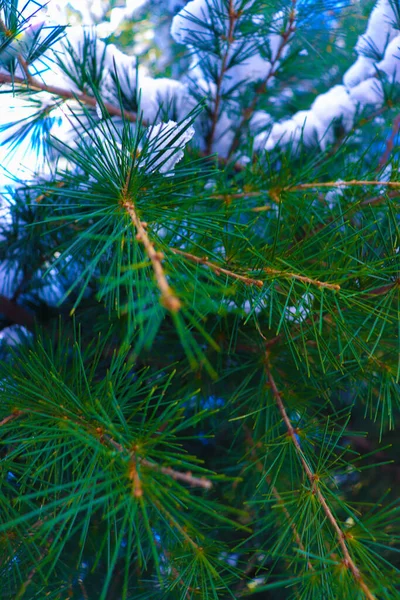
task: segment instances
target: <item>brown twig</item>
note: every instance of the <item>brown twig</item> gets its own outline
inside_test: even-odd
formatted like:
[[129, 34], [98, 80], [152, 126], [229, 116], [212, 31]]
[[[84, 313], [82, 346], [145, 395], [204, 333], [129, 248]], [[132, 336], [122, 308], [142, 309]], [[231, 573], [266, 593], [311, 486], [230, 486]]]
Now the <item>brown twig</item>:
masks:
[[[66, 100], [74, 100], [80, 103], [96, 108], [98, 103], [95, 97], [89, 95], [84, 93], [76, 93], [64, 88], [47, 84], [31, 76], [29, 81], [24, 77], [4, 73], [0, 73], [0, 84], [9, 84], [11, 85], [18, 84], [24, 87], [29, 91], [41, 92], [42, 91]], [[129, 111], [123, 110], [107, 101], [103, 101], [104, 107], [110, 116], [117, 116], [122, 117], [131, 122], [137, 121], [137, 114]]]
[[200, 487], [206, 489], [212, 489], [212, 482], [204, 477], [198, 477], [194, 476], [189, 472], [183, 472], [177, 471], [169, 467], [164, 467], [143, 458], [139, 460], [142, 465], [152, 469], [157, 470], [166, 475], [177, 481], [181, 481], [187, 484], [192, 487]]
[[270, 68], [267, 75], [256, 87], [253, 98], [248, 107], [244, 110], [242, 118], [237, 126], [235, 136], [228, 154], [228, 160], [236, 150], [238, 146], [240, 134], [242, 130], [247, 124], [253, 114], [258, 102], [258, 97], [265, 89], [271, 78], [276, 74], [277, 66], [284, 50], [295, 30], [296, 8], [297, 0], [291, 0], [291, 8], [289, 13], [287, 27], [285, 31], [281, 32], [281, 40], [275, 56], [271, 61]]
[[265, 191], [250, 191], [246, 192], [231, 193], [221, 194], [217, 194], [210, 197], [212, 199], [223, 200], [227, 203], [229, 203], [232, 199], [236, 199], [250, 197], [258, 197], [262, 195], [265, 195]]
[[23, 414], [23, 412], [18, 410], [15, 410], [13, 413], [4, 418], [0, 421], [0, 427], [13, 420], [19, 417]]
[[53, 536], [50, 536], [46, 544], [46, 546], [41, 553], [38, 559], [37, 563], [30, 571], [26, 580], [22, 584], [18, 592], [15, 597], [15, 600], [20, 600], [24, 596], [27, 589], [31, 583], [34, 577], [37, 572], [39, 567], [39, 563], [45, 558], [48, 553], [53, 540]]
[[350, 180], [348, 181], [340, 181], [320, 182], [304, 183], [293, 186], [288, 186], [282, 189], [282, 191], [297, 191], [301, 190], [325, 187], [332, 188], [330, 187], [344, 188], [348, 186], [383, 186], [396, 188], [400, 188], [400, 182], [389, 181], [369, 180]]
[[293, 427], [284, 405], [282, 397], [278, 389], [269, 367], [267, 355], [266, 366], [266, 371], [271, 389], [281, 416], [306, 475], [312, 487], [313, 493], [318, 500], [327, 519], [335, 532], [338, 542], [343, 554], [343, 565], [348, 569], [368, 600], [376, 600], [376, 598], [367, 585], [359, 569], [350, 554], [346, 541], [346, 535], [339, 525], [328, 504], [318, 484], [318, 476], [311, 468], [304, 455], [296, 433]]
[[233, 0], [229, 0], [228, 15], [228, 19], [229, 23], [228, 28], [228, 33], [226, 37], [226, 48], [222, 58], [221, 67], [216, 83], [215, 102], [211, 120], [211, 127], [207, 141], [207, 153], [211, 154], [217, 123], [218, 123], [220, 106], [222, 97], [222, 84], [227, 68], [229, 53], [231, 46], [234, 41], [234, 31], [236, 22], [240, 15], [235, 9]]
[[[304, 546], [301, 540], [300, 535], [294, 522], [281, 496], [276, 487], [272, 484], [270, 476], [266, 475], [265, 477], [273, 495], [277, 501], [279, 507], [282, 511], [292, 531], [294, 539], [297, 545], [304, 554], [305, 555], [307, 554]], [[254, 458], [256, 467], [259, 472], [264, 473], [264, 467], [261, 461], [257, 455], [255, 444], [250, 432], [249, 428], [245, 425], [245, 432], [246, 440], [248, 443], [252, 457]], [[309, 559], [307, 559], [307, 569], [314, 572], [314, 568]]]
[[398, 196], [399, 194], [398, 190], [393, 190], [395, 191], [390, 192], [369, 198], [368, 198], [364, 200], [360, 203], [360, 206], [371, 206], [378, 205], [382, 203], [388, 198], [394, 198]]
[[4, 315], [8, 320], [16, 324], [21, 325], [25, 327], [30, 330], [32, 330], [34, 325], [34, 318], [33, 314], [29, 312], [24, 308], [18, 305], [7, 297], [0, 295], [0, 313]]
[[139, 218], [134, 204], [132, 200], [124, 195], [122, 199], [121, 205], [128, 213], [135, 228], [137, 233], [136, 238], [144, 247], [146, 253], [152, 265], [153, 270], [157, 285], [161, 293], [161, 301], [164, 307], [171, 312], [175, 313], [179, 311], [181, 307], [181, 302], [174, 293], [167, 280], [162, 264], [164, 257], [163, 253], [157, 251], [150, 240], [146, 230], [147, 224]]
[[[216, 273], [218, 274], [222, 273], [232, 278], [239, 280], [248, 285], [254, 285], [260, 288], [264, 286], [264, 282], [261, 280], [238, 274], [209, 261], [208, 257], [199, 257], [187, 252], [182, 251], [171, 247], [171, 251], [175, 254], [178, 254], [193, 262], [207, 266]], [[317, 287], [331, 289], [337, 291], [341, 289], [340, 285], [324, 282], [291, 272], [282, 271], [268, 267], [264, 267], [263, 271], [270, 275], [287, 278], [292, 278]]]
[[207, 266], [217, 274], [224, 274], [230, 277], [240, 281], [248, 285], [254, 285], [260, 288], [263, 287], [264, 283], [262, 280], [255, 279], [247, 276], [237, 274], [218, 265], [209, 261], [207, 257], [198, 257], [190, 253], [186, 252], [173, 248], [170, 250], [175, 254], [180, 255], [192, 262], [203, 265]]
[[320, 288], [325, 288], [338, 291], [342, 288], [339, 284], [335, 284], [324, 282], [291, 272], [282, 271], [268, 267], [265, 267], [263, 270], [267, 273], [276, 276], [289, 278], [304, 282], [305, 283], [316, 286]]
[[390, 135], [386, 143], [384, 152], [379, 160], [378, 169], [379, 170], [384, 167], [387, 163], [389, 159], [395, 143], [396, 135], [398, 134], [400, 125], [400, 114], [393, 120], [392, 130]]
[[[104, 434], [100, 437], [105, 440], [113, 447], [120, 452], [125, 454], [127, 453], [131, 455], [132, 459], [132, 464], [130, 468], [130, 478], [136, 483], [138, 487], [137, 489], [141, 489], [141, 484], [137, 481], [135, 473], [136, 469], [136, 463], [158, 471], [178, 481], [182, 481], [193, 487], [200, 487], [206, 489], [211, 489], [212, 485], [211, 481], [203, 477], [195, 477], [189, 472], [184, 473], [171, 468], [161, 466], [154, 462], [144, 458], [139, 457], [136, 453], [131, 451], [123, 446], [108, 435]], [[143, 493], [135, 494], [136, 495], [141, 496]], [[132, 466], [134, 461], [135, 463], [134, 467]]]

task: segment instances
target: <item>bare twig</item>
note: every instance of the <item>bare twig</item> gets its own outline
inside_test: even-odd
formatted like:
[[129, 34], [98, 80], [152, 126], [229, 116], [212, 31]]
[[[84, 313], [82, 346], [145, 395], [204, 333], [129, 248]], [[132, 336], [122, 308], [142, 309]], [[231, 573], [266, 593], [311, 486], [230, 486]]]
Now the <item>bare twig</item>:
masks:
[[354, 579], [366, 596], [367, 600], [376, 600], [376, 598], [367, 585], [359, 569], [350, 554], [346, 541], [346, 535], [339, 525], [328, 504], [318, 484], [318, 476], [311, 468], [304, 455], [296, 433], [293, 427], [284, 405], [283, 400], [272, 375], [268, 363], [268, 355], [266, 358], [266, 372], [272, 392], [276, 402], [277, 406], [302, 466], [311, 485], [315, 496], [318, 500], [327, 519], [334, 530], [344, 557], [343, 562], [344, 566], [349, 569]]
[[41, 553], [38, 559], [36, 564], [30, 571], [26, 580], [22, 584], [14, 600], [20, 600], [24, 596], [27, 589], [32, 582], [33, 579], [38, 570], [40, 562], [46, 557], [48, 553], [53, 540], [52, 535], [47, 541], [46, 546]]
[[144, 247], [146, 253], [152, 265], [153, 270], [157, 285], [161, 293], [161, 301], [164, 307], [168, 309], [170, 312], [175, 313], [179, 311], [181, 307], [181, 302], [174, 293], [167, 280], [162, 264], [164, 257], [163, 253], [157, 251], [150, 240], [146, 230], [146, 223], [140, 219], [136, 211], [135, 205], [131, 199], [124, 196], [122, 199], [122, 206], [128, 213], [135, 228], [137, 233], [136, 238]]

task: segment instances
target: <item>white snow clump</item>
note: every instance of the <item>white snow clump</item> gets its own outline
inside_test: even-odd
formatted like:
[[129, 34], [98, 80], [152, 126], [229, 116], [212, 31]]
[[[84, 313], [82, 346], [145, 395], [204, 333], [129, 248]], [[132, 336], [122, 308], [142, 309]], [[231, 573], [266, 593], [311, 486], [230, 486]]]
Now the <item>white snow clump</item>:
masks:
[[149, 141], [149, 154], [140, 165], [149, 173], [157, 171], [168, 176], [173, 175], [172, 171], [177, 163], [183, 158], [184, 154], [183, 150], [186, 145], [192, 138], [195, 132], [193, 126], [185, 122], [179, 124], [171, 120], [165, 123], [160, 123], [151, 127], [147, 131], [147, 137]]

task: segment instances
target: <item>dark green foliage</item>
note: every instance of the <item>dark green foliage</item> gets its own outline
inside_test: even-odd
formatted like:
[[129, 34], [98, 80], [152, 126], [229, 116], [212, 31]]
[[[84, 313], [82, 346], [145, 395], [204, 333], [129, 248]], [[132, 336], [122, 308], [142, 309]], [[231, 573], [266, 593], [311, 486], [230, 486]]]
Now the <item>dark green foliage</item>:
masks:
[[[0, 257], [9, 304], [0, 295], [1, 328], [17, 323], [31, 330], [15, 344], [1, 343], [0, 388], [0, 570], [2, 599], [150, 600], [225, 599], [252, 596], [261, 600], [394, 600], [400, 597], [399, 561], [398, 442], [400, 357], [399, 330], [399, 160], [396, 146], [384, 165], [380, 163], [398, 96], [398, 85], [385, 81], [385, 106], [359, 113], [350, 132], [335, 122], [335, 141], [323, 149], [316, 146], [252, 152], [253, 141], [243, 110], [268, 108], [274, 120], [309, 106], [317, 94], [334, 84], [352, 60], [348, 54], [365, 26], [365, 6], [302, 2], [292, 46], [279, 67], [282, 76], [262, 93], [251, 84], [237, 101], [238, 83], [221, 93], [221, 107], [236, 103], [238, 129], [230, 158], [223, 160], [193, 143], [178, 166], [166, 168], [193, 124], [212, 148], [214, 106], [209, 95], [192, 81], [188, 115], [174, 129], [152, 137], [152, 125], [141, 116], [142, 100], [137, 77], [128, 91], [115, 63], [111, 74], [113, 103], [104, 100], [105, 52], [97, 54], [93, 35], [84, 35], [80, 55], [72, 48], [53, 59], [75, 91], [29, 87], [17, 68], [37, 60], [64, 32], [57, 26], [16, 56], [6, 72], [3, 100], [24, 93], [33, 115], [4, 129], [12, 151], [23, 142], [40, 152], [47, 169], [23, 181], [17, 178], [2, 194], [8, 212], [1, 225]], [[205, 35], [194, 35], [191, 43], [204, 53], [203, 67], [218, 86], [225, 43], [223, 9], [214, 11]], [[0, 2], [11, 36], [1, 36], [5, 48], [25, 25], [14, 2]], [[271, 22], [258, 27], [247, 13], [240, 25], [244, 42], [273, 33]], [[291, 19], [287, 2], [257, 2], [254, 9], [270, 16], [285, 8], [284, 28]], [[69, 117], [68, 139], [50, 135], [62, 109]], [[140, 27], [136, 19], [113, 39], [123, 47]], [[155, 123], [176, 117], [177, 106], [160, 105]], [[174, 47], [167, 74], [189, 64], [175, 59], [183, 49]], [[273, 104], [288, 84], [300, 92]], [[234, 148], [242, 148], [251, 160], [238, 163]], [[245, 44], [230, 61], [239, 63], [249, 48]], [[336, 61], [340, 72], [321, 74]], [[151, 65], [154, 58], [143, 52], [142, 61]], [[306, 41], [311, 58], [300, 55]]]

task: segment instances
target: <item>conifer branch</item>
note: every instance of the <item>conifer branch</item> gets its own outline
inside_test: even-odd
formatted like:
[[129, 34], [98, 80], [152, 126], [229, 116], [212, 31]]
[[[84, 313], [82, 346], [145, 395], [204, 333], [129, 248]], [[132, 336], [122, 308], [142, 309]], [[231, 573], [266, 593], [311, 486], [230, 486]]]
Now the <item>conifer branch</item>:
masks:
[[211, 489], [213, 485], [211, 481], [205, 478], [198, 477], [194, 476], [189, 472], [184, 473], [184, 472], [177, 471], [169, 467], [164, 467], [159, 465], [155, 463], [142, 458], [139, 462], [144, 466], [159, 471], [165, 475], [169, 476], [173, 479], [177, 481], [181, 481], [187, 484], [191, 487], [200, 487], [206, 489]]
[[261, 191], [250, 191], [246, 192], [230, 193], [223, 194], [219, 194], [211, 196], [212, 199], [224, 200], [228, 205], [232, 199], [235, 199], [251, 197], [258, 197], [265, 194], [265, 192]]
[[[98, 102], [96, 98], [85, 93], [76, 93], [68, 89], [53, 85], [49, 85], [30, 75], [28, 82], [25, 77], [23, 77], [0, 72], [0, 84], [9, 84], [13, 86], [18, 83], [23, 89], [25, 87], [27, 92], [45, 92], [51, 95], [56, 96], [66, 101], [73, 100], [96, 109]], [[121, 117], [128, 121], [133, 122], [137, 122], [137, 114], [130, 111], [124, 110], [107, 101], [103, 101], [104, 107], [110, 116], [114, 116]], [[145, 121], [141, 122], [146, 125]]]
[[341, 181], [319, 182], [298, 184], [294, 186], [289, 186], [285, 187], [282, 191], [296, 191], [308, 189], [328, 187], [329, 188], [333, 187], [338, 188], [344, 188], [348, 186], [383, 186], [395, 188], [400, 188], [400, 182], [389, 181], [371, 180], [351, 180], [347, 181]]
[[377, 600], [365, 582], [361, 572], [351, 556], [346, 541], [346, 535], [339, 525], [318, 485], [319, 477], [311, 468], [304, 455], [295, 430], [286, 411], [281, 394], [278, 389], [268, 364], [268, 353], [266, 356], [266, 372], [273, 395], [289, 436], [312, 488], [313, 493], [318, 500], [327, 519], [334, 530], [344, 557], [343, 564], [351, 572], [352, 576], [364, 593], [367, 600]]
[[[230, 277], [239, 280], [248, 285], [254, 285], [260, 288], [264, 286], [264, 282], [261, 280], [238, 274], [209, 261], [208, 257], [199, 257], [187, 252], [179, 250], [180, 249], [171, 248], [171, 250], [174, 254], [178, 254], [193, 262], [207, 266], [217, 274], [225, 274]], [[270, 275], [287, 278], [291, 278], [317, 287], [331, 289], [338, 292], [341, 288], [341, 285], [324, 282], [291, 272], [286, 272], [268, 267], [264, 267], [263, 271]]]
[[[296, 526], [286, 506], [282, 497], [278, 491], [276, 486], [272, 485], [271, 477], [269, 475], [265, 475], [266, 480], [271, 489], [271, 491], [277, 502], [278, 506], [282, 511], [292, 531], [294, 540], [299, 548], [306, 556], [307, 554], [304, 545], [301, 540], [301, 538]], [[245, 425], [245, 432], [246, 440], [251, 449], [250, 453], [255, 461], [256, 467], [259, 472], [264, 474], [264, 467], [256, 452], [256, 446], [250, 432], [249, 428]], [[307, 569], [314, 572], [314, 568], [309, 559], [307, 559]]]
[[227, 70], [229, 53], [234, 40], [234, 36], [235, 24], [240, 14], [235, 9], [233, 0], [229, 0], [228, 15], [228, 20], [229, 24], [226, 39], [227, 44], [222, 58], [221, 67], [216, 83], [215, 102], [211, 120], [211, 128], [208, 136], [207, 145], [207, 153], [211, 154], [217, 123], [218, 123], [220, 107], [222, 98], [222, 84]]
[[144, 247], [146, 253], [152, 265], [157, 285], [161, 293], [161, 301], [164, 307], [171, 312], [175, 313], [179, 311], [181, 307], [181, 302], [174, 293], [167, 280], [162, 264], [164, 258], [164, 254], [156, 250], [147, 233], [146, 228], [147, 224], [139, 218], [134, 204], [130, 198], [126, 196], [125, 191], [122, 198], [122, 206], [128, 213], [135, 228], [137, 233], [136, 238]]
[[281, 277], [294, 279], [302, 282], [307, 284], [316, 286], [320, 288], [325, 288], [330, 289], [335, 291], [339, 291], [342, 287], [338, 284], [334, 284], [314, 279], [298, 274], [292, 272], [288, 272], [282, 271], [268, 267], [266, 267], [262, 270], [271, 275]]
[[248, 285], [254, 285], [260, 288], [263, 287], [264, 283], [262, 280], [255, 279], [247, 276], [241, 275], [226, 269], [214, 263], [210, 262], [207, 257], [198, 257], [190, 253], [179, 250], [180, 249], [171, 248], [171, 251], [175, 254], [181, 255], [182, 256], [190, 261], [198, 264], [202, 264], [209, 267], [212, 270], [218, 275], [223, 274], [240, 281]]
[[38, 570], [40, 564], [48, 554], [53, 539], [52, 535], [48, 540], [46, 546], [41, 553], [34, 567], [30, 571], [26, 580], [22, 584], [14, 600], [19, 600], [23, 598], [25, 594], [27, 589], [32, 582], [33, 579]]
[[206, 478], [193, 476], [192, 473], [188, 472], [184, 473], [171, 468], [161, 466], [154, 462], [144, 458], [136, 456], [135, 452], [131, 452], [109, 436], [104, 434], [100, 437], [104, 439], [112, 446], [121, 453], [130, 453], [132, 456], [132, 463], [130, 473], [130, 477], [136, 485], [139, 491], [134, 493], [139, 497], [142, 496], [141, 489], [141, 484], [135, 466], [136, 461], [140, 464], [148, 468], [156, 470], [178, 481], [182, 481], [192, 487], [200, 487], [206, 489], [211, 489], [212, 485], [212, 482]]
[[271, 79], [277, 72], [277, 66], [286, 47], [289, 42], [292, 35], [296, 30], [295, 25], [297, 0], [291, 0], [291, 7], [288, 18], [287, 28], [281, 34], [281, 40], [277, 50], [276, 55], [271, 61], [270, 68], [267, 75], [256, 87], [253, 98], [248, 107], [243, 111], [243, 115], [237, 127], [233, 141], [228, 154], [228, 160], [238, 147], [240, 135], [243, 129], [251, 118], [257, 106], [259, 95], [265, 92], [266, 87]]

